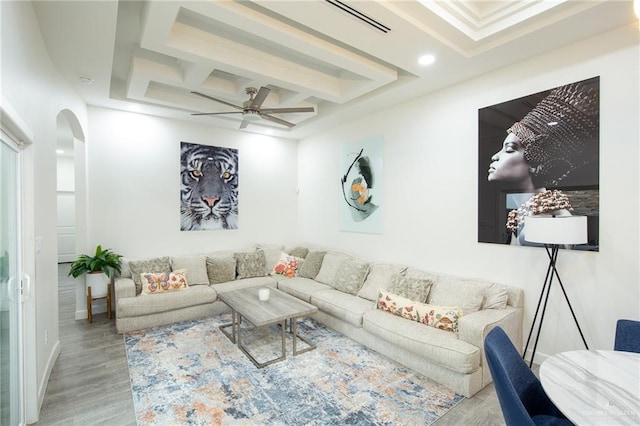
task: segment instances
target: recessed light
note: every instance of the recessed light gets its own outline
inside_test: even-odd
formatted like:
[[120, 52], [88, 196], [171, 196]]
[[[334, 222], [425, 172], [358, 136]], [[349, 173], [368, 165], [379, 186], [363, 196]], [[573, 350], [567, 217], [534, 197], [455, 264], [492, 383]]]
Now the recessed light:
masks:
[[426, 54], [419, 57], [418, 62], [420, 65], [425, 66], [432, 65], [435, 61], [436, 59], [434, 55], [430, 54]]
[[63, 154], [64, 154], [64, 150], [60, 149], [56, 149], [56, 153], [60, 155]]

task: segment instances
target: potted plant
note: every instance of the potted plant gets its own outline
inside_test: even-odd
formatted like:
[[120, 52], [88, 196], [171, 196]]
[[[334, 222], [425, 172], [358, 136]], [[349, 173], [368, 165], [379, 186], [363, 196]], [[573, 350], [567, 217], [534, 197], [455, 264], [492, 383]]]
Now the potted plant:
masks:
[[121, 272], [121, 265], [120, 260], [122, 256], [113, 252], [111, 249], [102, 249], [101, 244], [96, 247], [95, 255], [91, 256], [84, 254], [71, 264], [69, 275], [75, 278], [87, 273], [86, 287], [91, 287], [92, 298], [104, 297], [107, 293], [107, 287], [112, 271], [119, 273]]

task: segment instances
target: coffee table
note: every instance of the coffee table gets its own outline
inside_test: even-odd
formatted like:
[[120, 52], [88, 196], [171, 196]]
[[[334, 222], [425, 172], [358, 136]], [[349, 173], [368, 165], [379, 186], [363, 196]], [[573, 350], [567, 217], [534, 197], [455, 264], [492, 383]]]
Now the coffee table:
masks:
[[[297, 318], [309, 316], [317, 312], [317, 307], [305, 302], [274, 288], [270, 288], [270, 298], [266, 301], [260, 301], [258, 297], [259, 287], [252, 287], [219, 293], [218, 297], [232, 309], [232, 323], [219, 326], [220, 330], [250, 359], [257, 368], [262, 368], [266, 366], [286, 359], [286, 326], [288, 321], [293, 344], [293, 356], [300, 354], [317, 348], [309, 340], [297, 334]], [[280, 323], [281, 331], [282, 350], [280, 356], [264, 362], [260, 362], [253, 356], [242, 342], [241, 333], [241, 325], [243, 317], [257, 329]], [[306, 343], [309, 346], [301, 350], [297, 350], [297, 338]], [[231, 328], [231, 332], [227, 332], [226, 328]]]

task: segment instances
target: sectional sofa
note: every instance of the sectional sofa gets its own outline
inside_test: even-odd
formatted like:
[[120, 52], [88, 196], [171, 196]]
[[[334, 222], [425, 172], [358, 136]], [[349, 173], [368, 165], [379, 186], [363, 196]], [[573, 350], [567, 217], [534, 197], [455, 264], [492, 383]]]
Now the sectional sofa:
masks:
[[[115, 280], [116, 328], [119, 333], [182, 321], [203, 318], [230, 310], [217, 297], [218, 293], [244, 287], [261, 286], [276, 288], [319, 307], [315, 320], [469, 398], [492, 381], [483, 351], [484, 338], [493, 327], [502, 326], [517, 347], [522, 347], [523, 290], [511, 286], [420, 270], [404, 265], [369, 261], [340, 252], [300, 247], [285, 251], [283, 247], [270, 245], [234, 252], [228, 251], [197, 255], [136, 260], [123, 258], [122, 275]], [[188, 289], [146, 295], [155, 285], [154, 276], [170, 273], [179, 277], [186, 276]]]

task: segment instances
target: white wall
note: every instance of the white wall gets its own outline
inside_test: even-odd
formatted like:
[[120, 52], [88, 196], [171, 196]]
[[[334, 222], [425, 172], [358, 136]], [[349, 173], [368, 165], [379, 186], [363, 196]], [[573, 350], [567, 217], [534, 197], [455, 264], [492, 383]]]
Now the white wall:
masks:
[[[256, 244], [285, 243], [295, 240], [297, 212], [297, 147], [294, 141], [223, 129], [218, 129], [181, 121], [92, 107], [89, 112], [90, 141], [87, 145], [88, 154], [88, 245], [94, 248], [97, 243], [130, 257], [142, 257], [199, 253], [220, 249], [244, 248]], [[197, 231], [180, 232], [180, 141], [236, 148], [239, 152], [239, 226], [237, 230]]]
[[[34, 134], [34, 144], [25, 150], [27, 165], [24, 186], [25, 211], [28, 234], [25, 241], [26, 271], [31, 275], [33, 294], [26, 307], [27, 317], [27, 347], [25, 352], [27, 359], [27, 422], [35, 422], [45, 389], [48, 377], [59, 350], [58, 314], [56, 219], [56, 168], [57, 114], [65, 108], [77, 117], [82, 127], [86, 128], [86, 106], [52, 65], [45, 48], [31, 2], [2, 2], [1, 25], [2, 29], [1, 46], [1, 89], [3, 95]], [[36, 251], [35, 240], [42, 241], [42, 251]]]
[[[299, 235], [301, 240], [345, 250], [369, 258], [399, 262], [426, 269], [491, 280], [523, 287], [526, 301], [524, 331], [527, 336], [546, 270], [547, 256], [543, 249], [477, 243], [477, 145], [478, 109], [590, 77], [600, 76], [601, 103], [600, 204], [600, 253], [561, 251], [558, 268], [590, 347], [612, 349], [616, 319], [621, 317], [640, 318], [638, 207], [639, 184], [638, 165], [639, 76], [638, 29], [630, 27], [517, 64], [401, 105], [391, 107], [378, 113], [302, 141], [299, 147]], [[341, 198], [338, 182], [339, 151], [342, 144], [358, 141], [374, 135], [384, 136], [384, 233], [379, 235], [338, 232], [338, 204]], [[553, 289], [537, 355], [582, 348], [582, 343], [559, 288]]]

